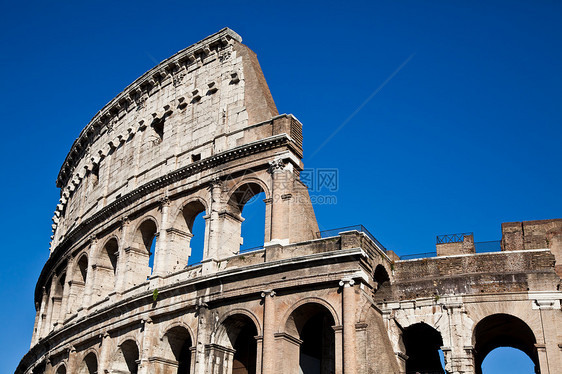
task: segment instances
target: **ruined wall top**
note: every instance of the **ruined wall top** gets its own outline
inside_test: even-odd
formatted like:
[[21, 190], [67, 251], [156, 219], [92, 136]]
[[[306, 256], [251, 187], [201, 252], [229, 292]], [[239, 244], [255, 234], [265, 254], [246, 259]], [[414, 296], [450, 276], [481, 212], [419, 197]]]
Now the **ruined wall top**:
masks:
[[99, 111], [82, 131], [72, 146], [61, 168], [56, 182], [61, 191], [61, 197], [53, 218], [53, 231], [51, 252], [65, 234], [107, 205], [157, 177], [233, 148], [277, 134], [269, 130], [255, 131], [256, 125], [279, 115], [255, 54], [241, 42], [241, 37], [232, 30], [225, 28], [166, 59], [137, 79]]

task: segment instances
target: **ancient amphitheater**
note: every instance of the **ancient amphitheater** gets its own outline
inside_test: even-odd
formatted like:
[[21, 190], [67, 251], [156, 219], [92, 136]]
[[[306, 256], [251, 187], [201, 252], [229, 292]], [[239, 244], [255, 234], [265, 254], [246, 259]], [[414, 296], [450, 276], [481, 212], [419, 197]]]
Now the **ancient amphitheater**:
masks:
[[[308, 191], [298, 176], [303, 169], [302, 125], [293, 115], [279, 115], [254, 53], [230, 29], [224, 29], [170, 57], [137, 79], [98, 113], [82, 131], [71, 148], [56, 180], [62, 196], [55, 212], [50, 256], [40, 275], [35, 291], [36, 317], [30, 351], [24, 356], [15, 373], [214, 373], [218, 374], [263, 373], [480, 373], [483, 359], [494, 348], [508, 345], [524, 351], [536, 365], [536, 373], [562, 373], [562, 322], [560, 281], [562, 254], [562, 220], [502, 223], [501, 251], [479, 253], [470, 233], [440, 237], [434, 257], [403, 259], [383, 247], [362, 225], [324, 235], [319, 232]], [[243, 208], [251, 198], [265, 192], [264, 247], [240, 254]], [[187, 266], [194, 217], [205, 212], [204, 258], [199, 264]], [[444, 355], [445, 367], [441, 367], [439, 351]]]

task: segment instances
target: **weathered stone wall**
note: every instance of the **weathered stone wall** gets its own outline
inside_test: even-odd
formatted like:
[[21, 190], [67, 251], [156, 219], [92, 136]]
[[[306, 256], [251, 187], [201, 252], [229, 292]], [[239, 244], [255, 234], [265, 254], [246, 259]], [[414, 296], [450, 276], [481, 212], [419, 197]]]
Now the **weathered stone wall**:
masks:
[[502, 223], [502, 248], [507, 251], [529, 249], [549, 248], [555, 256], [557, 261], [556, 270], [558, 275], [562, 277], [562, 219], [552, 219], [548, 220], [539, 220], [531, 221]]
[[[415, 371], [416, 349], [430, 347], [438, 365], [437, 349], [443, 350], [447, 373], [479, 373], [480, 363], [498, 341], [524, 350], [543, 373], [554, 373], [561, 364], [562, 327], [560, 279], [554, 270], [562, 249], [561, 220], [503, 224], [503, 253], [474, 254], [473, 239], [440, 248], [440, 257], [403, 261], [366, 232], [351, 230], [321, 239], [312, 204], [298, 173], [303, 170], [302, 124], [292, 115], [278, 115], [255, 55], [232, 30], [225, 29], [174, 55], [135, 81], [98, 113], [74, 143], [56, 181], [62, 196], [55, 214], [50, 256], [41, 273], [35, 290], [36, 318], [30, 351], [23, 358], [15, 373], [127, 373], [256, 374], [295, 373], [313, 366], [323, 374], [400, 373]], [[265, 193], [264, 248], [240, 254], [243, 207], [253, 196]], [[191, 255], [192, 222], [199, 213], [206, 219], [202, 263], [186, 266]], [[425, 331], [423, 335], [416, 344], [415, 331]]]

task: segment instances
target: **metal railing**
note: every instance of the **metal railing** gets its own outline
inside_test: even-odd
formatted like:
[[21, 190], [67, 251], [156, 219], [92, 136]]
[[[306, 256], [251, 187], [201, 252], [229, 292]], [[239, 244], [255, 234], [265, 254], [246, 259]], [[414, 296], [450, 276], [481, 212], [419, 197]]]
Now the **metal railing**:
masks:
[[385, 252], [386, 252], [386, 248], [362, 225], [355, 225], [333, 229], [325, 230], [320, 231], [316, 233], [317, 238], [325, 238], [338, 236], [340, 233], [348, 231], [358, 231], [364, 233], [376, 244], [378, 248]]
[[443, 244], [452, 243], [463, 242], [465, 236], [469, 236], [474, 234], [471, 232], [467, 232], [465, 233], [448, 234], [442, 235], [438, 235], [436, 238], [436, 244]]
[[424, 252], [426, 253], [421, 253], [411, 254], [400, 256], [400, 260], [405, 260], [418, 259], [435, 257], [437, 256], [437, 252]]

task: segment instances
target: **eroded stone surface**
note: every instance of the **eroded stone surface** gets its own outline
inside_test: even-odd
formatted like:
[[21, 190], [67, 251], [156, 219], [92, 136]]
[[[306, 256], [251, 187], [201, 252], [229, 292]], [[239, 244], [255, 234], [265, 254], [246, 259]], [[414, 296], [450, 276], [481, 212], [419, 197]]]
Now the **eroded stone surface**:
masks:
[[[475, 254], [472, 238], [438, 248], [438, 257], [403, 261], [361, 231], [352, 230], [321, 239], [308, 192], [298, 175], [302, 168], [302, 125], [293, 115], [279, 115], [256, 58], [233, 31], [224, 29], [167, 59], [131, 84], [93, 118], [73, 145], [56, 181], [62, 195], [55, 213], [50, 257], [40, 275], [35, 294], [37, 314], [30, 352], [21, 361], [16, 373], [300, 373], [398, 373], [435, 370], [437, 350], [443, 350], [447, 373], [476, 373], [485, 355], [499, 344], [514, 345], [528, 353], [542, 373], [555, 373], [562, 365], [560, 349], [562, 339], [560, 278], [554, 261], [561, 256], [561, 220], [503, 223], [503, 252]], [[252, 196], [265, 192], [264, 248], [240, 254], [243, 207]], [[203, 263], [187, 267], [194, 217], [203, 212], [206, 221]], [[152, 249], [155, 253], [152, 268], [148, 266]]]

